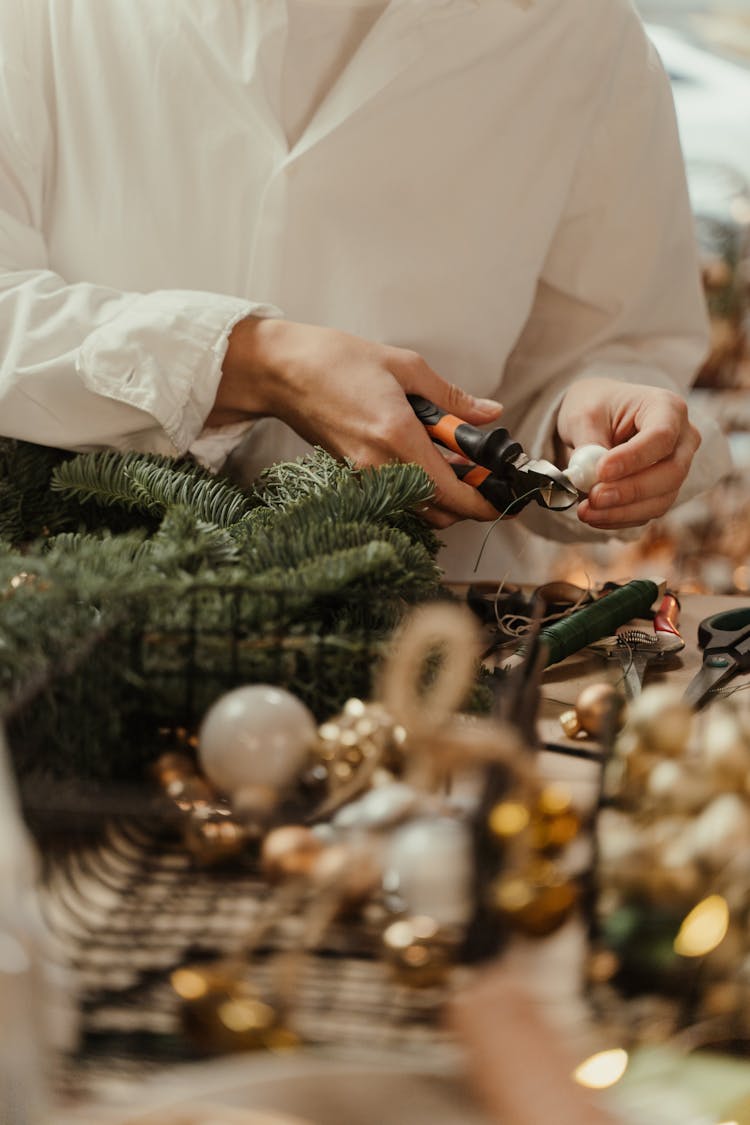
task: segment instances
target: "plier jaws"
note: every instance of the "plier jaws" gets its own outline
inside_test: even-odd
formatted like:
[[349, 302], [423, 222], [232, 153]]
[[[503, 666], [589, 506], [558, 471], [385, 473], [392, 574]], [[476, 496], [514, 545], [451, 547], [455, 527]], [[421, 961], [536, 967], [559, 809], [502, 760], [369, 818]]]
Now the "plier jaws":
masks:
[[465, 457], [468, 463], [452, 466], [458, 478], [473, 486], [504, 516], [515, 515], [533, 500], [544, 508], [559, 511], [571, 508], [584, 497], [563, 472], [547, 460], [530, 458], [519, 443], [512, 438], [507, 430], [501, 427], [488, 431], [483, 431], [444, 411], [434, 403], [420, 396], [409, 394], [408, 400], [433, 441]]
[[567, 510], [584, 498], [584, 494], [575, 487], [564, 472], [545, 459], [532, 459], [523, 454], [514, 464], [514, 468], [520, 478], [529, 483], [529, 487], [539, 489], [533, 498], [540, 506], [552, 510]]

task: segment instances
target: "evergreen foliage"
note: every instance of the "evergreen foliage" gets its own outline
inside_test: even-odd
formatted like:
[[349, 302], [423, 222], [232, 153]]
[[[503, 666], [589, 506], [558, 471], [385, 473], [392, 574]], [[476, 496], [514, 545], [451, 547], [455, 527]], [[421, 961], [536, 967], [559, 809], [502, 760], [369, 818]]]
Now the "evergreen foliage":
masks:
[[140, 454], [94, 453], [75, 456], [3, 440], [0, 444], [0, 713], [6, 716], [20, 771], [51, 776], [136, 777], [153, 751], [157, 728], [196, 724], [216, 695], [241, 682], [272, 682], [286, 686], [326, 718], [352, 694], [368, 694], [373, 666], [408, 603], [438, 595], [437, 540], [417, 514], [433, 492], [424, 470], [411, 464], [361, 471], [318, 450], [300, 461], [275, 465], [249, 493], [187, 461]]

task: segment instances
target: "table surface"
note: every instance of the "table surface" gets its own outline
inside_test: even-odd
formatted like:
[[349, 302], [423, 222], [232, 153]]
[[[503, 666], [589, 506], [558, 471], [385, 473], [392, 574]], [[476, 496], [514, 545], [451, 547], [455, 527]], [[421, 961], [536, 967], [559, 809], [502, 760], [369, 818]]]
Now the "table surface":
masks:
[[[542, 740], [575, 748], [596, 748], [595, 740], [588, 739], [566, 740], [559, 722], [560, 714], [573, 707], [579, 693], [586, 685], [603, 681], [615, 682], [621, 679], [622, 672], [618, 660], [610, 660], [588, 649], [546, 669], [543, 680], [542, 697], [538, 729]], [[644, 685], [664, 683], [684, 689], [701, 666], [702, 658], [697, 643], [698, 624], [707, 616], [747, 604], [745, 599], [729, 596], [685, 595], [681, 600], [680, 630], [685, 641], [685, 650], [663, 663], [653, 662], [648, 666]]]

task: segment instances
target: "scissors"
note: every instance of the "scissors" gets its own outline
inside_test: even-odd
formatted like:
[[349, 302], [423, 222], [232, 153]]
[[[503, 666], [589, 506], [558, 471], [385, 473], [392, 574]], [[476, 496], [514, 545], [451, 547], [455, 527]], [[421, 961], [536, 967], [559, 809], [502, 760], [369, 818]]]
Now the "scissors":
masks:
[[737, 675], [750, 671], [750, 606], [722, 612], [705, 619], [700, 623], [698, 631], [698, 643], [703, 652], [703, 665], [689, 685], [684, 696], [685, 701], [696, 709], [700, 708], [718, 688]]
[[415, 413], [434, 442], [466, 458], [471, 463], [451, 466], [461, 480], [477, 489], [495, 508], [506, 516], [516, 515], [533, 499], [542, 507], [554, 510], [566, 510], [584, 498], [566, 475], [549, 461], [530, 458], [504, 427], [485, 432], [446, 412], [429, 400], [411, 393], [407, 397]]

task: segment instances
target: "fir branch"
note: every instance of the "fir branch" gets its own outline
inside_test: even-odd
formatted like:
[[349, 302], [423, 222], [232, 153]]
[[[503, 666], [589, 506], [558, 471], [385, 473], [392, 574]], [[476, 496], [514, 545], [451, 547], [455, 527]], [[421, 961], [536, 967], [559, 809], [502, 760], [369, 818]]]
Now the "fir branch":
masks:
[[223, 478], [216, 477], [192, 461], [176, 461], [165, 456], [107, 452], [80, 455], [56, 469], [51, 482], [52, 489], [81, 502], [93, 501], [103, 507], [121, 507], [160, 517], [174, 507], [189, 506], [199, 518], [219, 526], [231, 526], [251, 509], [247, 496], [239, 489]]
[[[144, 510], [142, 498], [134, 495], [130, 468], [142, 460], [143, 455], [134, 453], [122, 454], [112, 451], [92, 454], [81, 454], [57, 469], [52, 476], [51, 489], [81, 503], [92, 501], [102, 507], [117, 507]], [[166, 469], [170, 464], [170, 458], [153, 456], [148, 458], [151, 463], [158, 462]]]
[[200, 520], [224, 528], [229, 527], [241, 520], [250, 510], [247, 495], [224, 478], [217, 477], [196, 464], [177, 468], [172, 465], [165, 472], [165, 467], [159, 464], [140, 463], [133, 466], [129, 471], [135, 495], [141, 498], [141, 503], [153, 505], [153, 510], [158, 510], [165, 513], [176, 507], [190, 508]]

